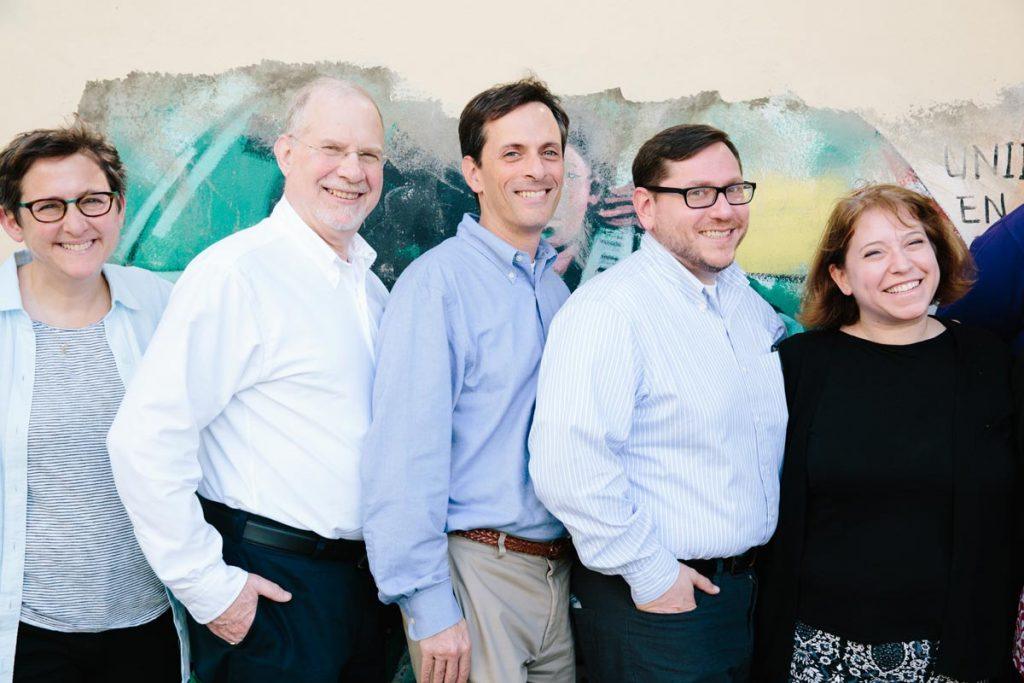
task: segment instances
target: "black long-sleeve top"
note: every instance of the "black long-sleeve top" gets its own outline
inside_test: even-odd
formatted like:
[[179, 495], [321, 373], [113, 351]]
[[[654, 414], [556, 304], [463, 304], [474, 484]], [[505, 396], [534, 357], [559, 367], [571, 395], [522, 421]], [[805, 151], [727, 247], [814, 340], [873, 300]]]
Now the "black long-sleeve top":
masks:
[[859, 642], [880, 643], [939, 638], [951, 559], [952, 515], [952, 421], [955, 386], [953, 374], [936, 369], [955, 367], [955, 347], [947, 330], [933, 339], [900, 346], [880, 344], [841, 333], [836, 335], [828, 373], [807, 442], [806, 497], [804, 548], [799, 571], [801, 592], [796, 616], [804, 623]]
[[[936, 671], [961, 680], [998, 679], [1007, 669], [1017, 588], [1013, 563], [1016, 464], [1012, 440], [1010, 374], [1010, 357], [1006, 346], [990, 333], [944, 320], [952, 347], [952, 364], [935, 366], [934, 371], [952, 379], [952, 393], [947, 393], [951, 479], [952, 485], [948, 529], [948, 553], [948, 580], [940, 601], [936, 631], [941, 644]], [[755, 681], [786, 681], [792, 652], [793, 629], [800, 612], [805, 587], [801, 579], [807, 550], [809, 477], [815, 466], [809, 462], [812, 433], [819, 428], [818, 409], [832, 381], [832, 369], [838, 347], [847, 341], [839, 331], [818, 331], [793, 336], [780, 346], [790, 417], [781, 487], [779, 524], [774, 538], [758, 561], [760, 583], [754, 663]], [[864, 580], [873, 580], [872, 572], [865, 570]], [[922, 396], [921, 401], [937, 401], [936, 397]], [[890, 475], [878, 472], [880, 482]]]

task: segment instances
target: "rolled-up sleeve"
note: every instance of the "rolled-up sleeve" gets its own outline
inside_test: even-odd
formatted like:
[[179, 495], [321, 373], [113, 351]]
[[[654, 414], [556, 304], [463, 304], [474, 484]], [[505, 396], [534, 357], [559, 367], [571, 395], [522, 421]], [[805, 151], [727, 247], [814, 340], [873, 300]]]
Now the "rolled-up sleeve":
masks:
[[596, 572], [621, 575], [629, 583], [634, 603], [641, 604], [655, 599], [669, 589], [679, 574], [678, 560], [658, 541], [650, 515], [631, 499], [629, 483], [620, 456], [630, 434], [637, 400], [643, 400], [643, 370], [628, 319], [604, 301], [572, 301], [555, 317], [545, 348], [540, 371], [537, 402], [530, 438], [530, 474], [540, 501], [569, 529], [581, 561]]
[[237, 597], [245, 583], [247, 572], [223, 562], [221, 537], [205, 520], [195, 492], [203, 475], [199, 460], [200, 433], [225, 407], [237, 391], [255, 383], [260, 373], [261, 347], [258, 314], [252, 292], [240, 274], [214, 266], [196, 267], [195, 262], [176, 284], [163, 317], [127, 390], [107, 439], [116, 486], [132, 522], [139, 544], [153, 569], [198, 622], [207, 623], [221, 614]]
[[362, 470], [364, 505], [364, 533], [371, 569], [384, 602], [397, 602], [408, 618], [410, 638], [417, 640], [429, 637], [457, 623], [463, 616], [453, 592], [449, 570], [446, 529], [450, 482], [453, 408], [462, 382], [463, 346], [455, 338], [442, 289], [428, 281], [429, 271], [413, 270], [402, 276], [391, 293], [379, 330], [372, 410], [372, 424], [365, 442]]

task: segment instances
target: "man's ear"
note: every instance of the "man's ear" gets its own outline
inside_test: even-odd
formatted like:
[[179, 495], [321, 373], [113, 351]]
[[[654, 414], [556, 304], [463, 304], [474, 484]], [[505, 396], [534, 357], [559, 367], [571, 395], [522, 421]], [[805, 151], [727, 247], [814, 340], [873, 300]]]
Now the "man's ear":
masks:
[[638, 220], [645, 231], [652, 231], [656, 225], [656, 204], [654, 194], [645, 188], [641, 187], [636, 187], [633, 192], [632, 199], [634, 207]]
[[829, 273], [832, 279], [845, 296], [850, 296], [852, 293], [852, 288], [845, 272], [841, 267], [835, 264], [829, 264]]
[[483, 184], [480, 177], [480, 170], [478, 165], [471, 155], [465, 155], [462, 160], [461, 170], [467, 184], [475, 194], [479, 194], [483, 188]]
[[274, 155], [278, 166], [283, 175], [287, 178], [291, 165], [291, 157], [294, 152], [291, 136], [282, 133], [275, 142], [273, 148]]
[[8, 235], [15, 241], [20, 243], [24, 241], [23, 229], [18, 222], [14, 213], [4, 209], [0, 214], [0, 224]]

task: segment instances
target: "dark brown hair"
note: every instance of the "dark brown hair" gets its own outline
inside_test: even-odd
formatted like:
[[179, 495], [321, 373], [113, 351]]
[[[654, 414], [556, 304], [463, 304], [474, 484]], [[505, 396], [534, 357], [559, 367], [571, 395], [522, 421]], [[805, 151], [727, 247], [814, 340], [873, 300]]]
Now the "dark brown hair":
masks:
[[874, 184], [854, 191], [839, 200], [829, 216], [805, 283], [805, 293], [799, 320], [808, 328], [834, 329], [855, 323], [859, 318], [859, 308], [854, 298], [843, 294], [830, 275], [830, 266], [843, 267], [856, 222], [869, 209], [883, 209], [906, 225], [907, 217], [921, 224], [935, 252], [941, 278], [936, 293], [936, 299], [943, 304], [952, 303], [964, 295], [971, 287], [975, 273], [973, 261], [965, 244], [949, 219], [929, 197], [893, 184]]
[[666, 161], [682, 161], [694, 156], [704, 149], [718, 142], [725, 144], [736, 158], [742, 171], [742, 164], [738, 151], [727, 134], [719, 129], [704, 124], [681, 124], [663, 130], [645, 142], [639, 150], [632, 164], [632, 172], [634, 187], [658, 185], [667, 175]]
[[471, 157], [476, 163], [480, 164], [480, 155], [486, 141], [484, 128], [486, 123], [500, 118], [521, 106], [533, 102], [539, 102], [548, 107], [555, 119], [559, 128], [563, 152], [567, 138], [569, 125], [569, 117], [562, 107], [558, 98], [550, 92], [544, 83], [534, 78], [528, 78], [513, 82], [495, 86], [473, 97], [465, 107], [460, 115], [458, 131], [462, 155]]
[[76, 154], [83, 154], [93, 160], [105, 174], [111, 191], [123, 197], [126, 177], [124, 168], [116, 148], [102, 135], [77, 119], [73, 124], [62, 128], [34, 130], [17, 135], [0, 153], [0, 207], [18, 216], [18, 204], [22, 201], [21, 184], [24, 177], [35, 162], [42, 159], [67, 157]]

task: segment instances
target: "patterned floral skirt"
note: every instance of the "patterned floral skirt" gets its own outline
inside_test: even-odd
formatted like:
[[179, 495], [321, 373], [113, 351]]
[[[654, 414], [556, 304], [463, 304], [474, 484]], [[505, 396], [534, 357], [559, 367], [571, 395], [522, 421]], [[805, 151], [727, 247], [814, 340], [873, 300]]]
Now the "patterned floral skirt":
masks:
[[913, 683], [960, 683], [952, 679], [932, 672], [937, 642], [925, 640], [868, 645], [849, 640], [798, 622], [794, 632], [794, 649], [790, 672], [790, 683], [852, 683], [856, 682]]

